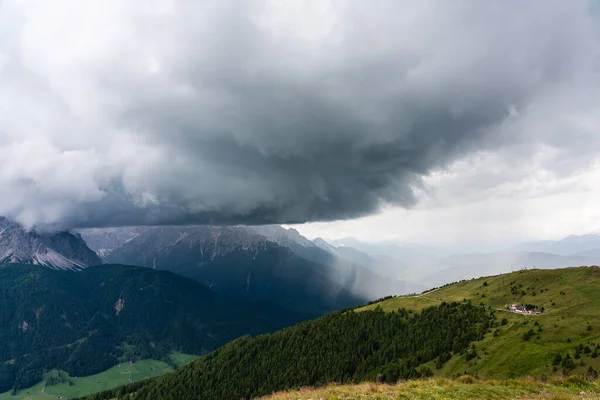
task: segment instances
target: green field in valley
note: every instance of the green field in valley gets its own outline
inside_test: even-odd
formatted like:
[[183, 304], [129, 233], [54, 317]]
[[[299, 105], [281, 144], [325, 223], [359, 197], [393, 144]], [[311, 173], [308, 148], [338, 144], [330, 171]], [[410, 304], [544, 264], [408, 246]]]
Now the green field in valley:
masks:
[[[64, 373], [60, 373], [63, 379], [56, 379], [59, 375], [59, 371], [52, 371], [45, 375], [45, 380], [32, 387], [21, 390], [13, 396], [11, 392], [0, 394], [0, 400], [42, 400], [75, 398], [113, 388], [133, 382], [167, 373], [173, 371], [172, 366], [166, 362], [154, 360], [144, 360], [133, 363], [122, 363], [98, 374], [84, 377], [71, 377]], [[180, 353], [171, 353], [171, 359], [174, 366], [180, 367], [187, 364], [197, 358], [197, 356]], [[47, 384], [53, 380], [57, 381], [64, 380], [64, 382], [51, 385]]]
[[[459, 375], [468, 374], [491, 378], [512, 378], [526, 376], [534, 377], [557, 378], [567, 375], [589, 375], [592, 379], [600, 369], [600, 268], [596, 266], [550, 270], [530, 270], [454, 283], [416, 296], [395, 297], [364, 307], [358, 310], [381, 308], [387, 312], [402, 308], [418, 310], [443, 302], [468, 301], [475, 305], [482, 305], [494, 311], [497, 317], [498, 326], [489, 331], [483, 340], [474, 343], [474, 348], [464, 354], [458, 354], [442, 365], [428, 364], [436, 376], [455, 377]], [[545, 309], [541, 315], [525, 315], [509, 312], [506, 308], [512, 304], [530, 304]], [[558, 354], [562, 360], [558, 362]]]

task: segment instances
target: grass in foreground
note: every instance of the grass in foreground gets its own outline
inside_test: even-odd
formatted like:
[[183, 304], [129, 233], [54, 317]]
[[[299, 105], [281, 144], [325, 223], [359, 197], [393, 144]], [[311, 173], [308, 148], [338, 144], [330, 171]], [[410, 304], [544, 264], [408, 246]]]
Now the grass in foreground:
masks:
[[[20, 390], [15, 396], [8, 392], [0, 394], [0, 400], [43, 400], [75, 398], [110, 389], [130, 383], [129, 378], [133, 382], [161, 375], [173, 371], [172, 367], [163, 361], [151, 360], [144, 360], [132, 364], [128, 363], [122, 363], [98, 374], [84, 377], [69, 377], [65, 382], [50, 386], [45, 384], [49, 377], [58, 375], [58, 371], [52, 371], [46, 374], [45, 380], [30, 388]], [[197, 358], [197, 356], [180, 353], [171, 353], [172, 361], [178, 368], [187, 364]]]
[[388, 385], [372, 383], [367, 383], [355, 385], [333, 385], [323, 388], [307, 388], [296, 391], [278, 393], [262, 398], [267, 400], [346, 400], [423, 399], [447, 400], [478, 399], [552, 399], [559, 400], [582, 399], [600, 399], [600, 386], [596, 383], [587, 382], [577, 379], [551, 381], [546, 383], [538, 381], [521, 379], [517, 380], [478, 380], [468, 376], [464, 376], [455, 380], [441, 379], [435, 379], [401, 382], [396, 385]]

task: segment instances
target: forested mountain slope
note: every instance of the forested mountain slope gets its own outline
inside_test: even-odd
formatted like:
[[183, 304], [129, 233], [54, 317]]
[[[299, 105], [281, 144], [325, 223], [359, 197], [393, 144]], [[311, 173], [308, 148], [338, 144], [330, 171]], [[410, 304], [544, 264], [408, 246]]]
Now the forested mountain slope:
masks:
[[243, 337], [201, 358], [178, 372], [158, 378], [88, 397], [88, 399], [109, 399], [114, 397], [132, 399], [191, 399], [218, 400], [249, 398], [268, 394], [278, 390], [302, 386], [323, 384], [329, 382], [349, 382], [378, 379], [386, 382], [431, 375], [431, 370], [420, 366], [441, 355], [449, 359], [451, 353], [465, 352], [472, 341], [481, 339], [494, 321], [494, 315], [482, 308], [458, 303], [446, 303], [417, 313], [402, 310], [392, 313], [372, 311], [358, 313], [350, 310], [332, 313], [313, 321], [303, 323], [276, 333], [253, 338]]
[[243, 334], [258, 334], [276, 330], [306, 318], [306, 316], [262, 304], [239, 303], [223, 297], [195, 281], [164, 271], [154, 271], [146, 268], [109, 265], [91, 267], [79, 272], [57, 271], [39, 266], [25, 265], [0, 265], [0, 393], [12, 388], [27, 387], [40, 381], [44, 370], [59, 369], [69, 372], [73, 376], [87, 375], [102, 371], [124, 360], [150, 358], [161, 359], [173, 350], [196, 354], [206, 353]]

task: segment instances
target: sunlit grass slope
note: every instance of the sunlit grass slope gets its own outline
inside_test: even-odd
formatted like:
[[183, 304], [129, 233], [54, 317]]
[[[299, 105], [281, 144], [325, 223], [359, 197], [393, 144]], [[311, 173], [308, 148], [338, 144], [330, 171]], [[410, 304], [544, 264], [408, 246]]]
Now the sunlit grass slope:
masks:
[[354, 385], [334, 385], [323, 388], [309, 388], [293, 391], [279, 393], [263, 398], [263, 400], [314, 400], [318, 399], [329, 400], [379, 400], [396, 399], [431, 400], [498, 399], [554, 399], [558, 400], [579, 399], [600, 399], [600, 387], [596, 384], [577, 380], [567, 381], [553, 381], [545, 383], [531, 380], [493, 380], [481, 381], [468, 377], [463, 377], [456, 380], [436, 379], [402, 382], [396, 385], [388, 385], [369, 383]]
[[[530, 270], [459, 282], [413, 297], [397, 297], [367, 306], [358, 310], [381, 308], [387, 312], [403, 308], [418, 310], [447, 301], [470, 301], [474, 304], [497, 309], [498, 326], [490, 331], [482, 341], [476, 342], [474, 351], [454, 356], [440, 368], [431, 367], [435, 375], [450, 377], [469, 373], [482, 377], [507, 378], [526, 376], [555, 376], [585, 374], [593, 370], [600, 370], [599, 344], [600, 340], [600, 267], [581, 267], [552, 270]], [[532, 304], [545, 309], [544, 314], [527, 316], [508, 312], [505, 308], [513, 303]], [[566, 363], [556, 363], [555, 358], [558, 353], [563, 358], [568, 354], [572, 361], [565, 369]]]

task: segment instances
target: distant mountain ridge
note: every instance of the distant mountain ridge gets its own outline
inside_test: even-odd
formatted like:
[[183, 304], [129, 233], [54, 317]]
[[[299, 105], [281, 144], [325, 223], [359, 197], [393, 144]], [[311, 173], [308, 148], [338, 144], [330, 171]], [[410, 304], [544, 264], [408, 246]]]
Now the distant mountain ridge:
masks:
[[468, 279], [526, 269], [551, 269], [585, 265], [600, 265], [600, 235], [590, 234], [579, 236], [572, 235], [556, 241], [544, 240], [524, 243], [515, 247], [494, 252], [483, 252], [451, 253], [445, 250], [411, 244], [377, 243], [362, 242], [353, 238], [326, 241], [338, 256], [353, 260], [368, 266], [381, 275], [387, 275], [432, 287], [464, 279]]
[[101, 257], [103, 257], [107, 255], [115, 249], [149, 229], [146, 227], [123, 227], [121, 228], [91, 228], [82, 230], [87, 245]]
[[279, 225], [267, 225], [263, 226], [253, 226], [248, 228], [274, 242], [286, 247], [293, 247], [297, 245], [309, 248], [317, 247], [315, 243], [303, 236], [294, 228], [290, 228], [286, 229]]
[[337, 248], [328, 243], [327, 241], [320, 237], [318, 237], [312, 241], [315, 245], [328, 252], [332, 254], [337, 255], [339, 254]]
[[555, 269], [569, 267], [599, 265], [600, 257], [595, 255], [572, 255], [568, 256], [541, 252], [499, 252], [487, 254], [459, 254], [447, 257], [443, 261], [442, 268], [422, 278], [431, 286], [437, 286], [459, 280], [477, 278], [489, 275], [494, 275], [529, 269]]
[[[405, 283], [382, 278], [363, 267], [334, 256], [320, 248], [294, 230], [290, 230], [277, 226], [256, 227], [236, 226], [191, 226], [187, 227], [154, 227], [140, 228], [133, 233], [132, 228], [101, 230], [81, 230], [81, 235], [95, 250], [104, 249], [103, 258], [105, 262], [144, 266], [150, 268], [168, 270], [195, 279], [218, 292], [244, 300], [272, 302], [285, 307], [317, 315], [330, 311], [357, 305], [382, 296], [410, 292], [415, 288]], [[417, 285], [416, 290], [425, 288]]]
[[[222, 294], [246, 301], [262, 301], [274, 303], [290, 309], [306, 312], [315, 316], [332, 310], [360, 304], [364, 299], [356, 297], [340, 286], [330, 281], [326, 270], [296, 255], [289, 249], [269, 240], [247, 227], [194, 226], [190, 227], [145, 227], [141, 233], [109, 252], [103, 257], [105, 262], [144, 266], [148, 268], [166, 270], [194, 279]], [[96, 243], [94, 236], [107, 233], [96, 230], [95, 232], [81, 231], [87, 243]]]
[[[394, 293], [404, 293], [419, 292], [428, 288], [412, 281], [400, 280], [397, 275], [387, 274], [385, 270], [377, 268], [377, 260], [365, 253], [358, 250], [341, 246], [335, 247], [330, 245], [324, 239], [311, 241], [301, 235], [293, 228], [286, 229], [280, 226], [275, 225], [268, 228], [278, 233], [271, 235], [271, 239], [282, 245], [290, 248], [293, 252], [310, 261], [326, 266], [331, 269], [337, 280], [345, 282], [346, 287], [351, 287], [354, 292], [361, 293], [365, 299], [379, 298]], [[259, 229], [263, 227], [254, 227], [251, 229]]]
[[39, 233], [35, 231], [28, 231], [15, 222], [0, 216], [0, 264], [15, 263], [39, 265], [57, 269], [77, 270], [103, 263], [97, 254], [87, 246], [85, 241], [78, 235], [67, 232], [51, 233]]
[[516, 251], [538, 252], [551, 253], [565, 256], [583, 254], [600, 254], [600, 234], [596, 234], [577, 235], [571, 235], [559, 240], [547, 240], [528, 242], [515, 247]]

